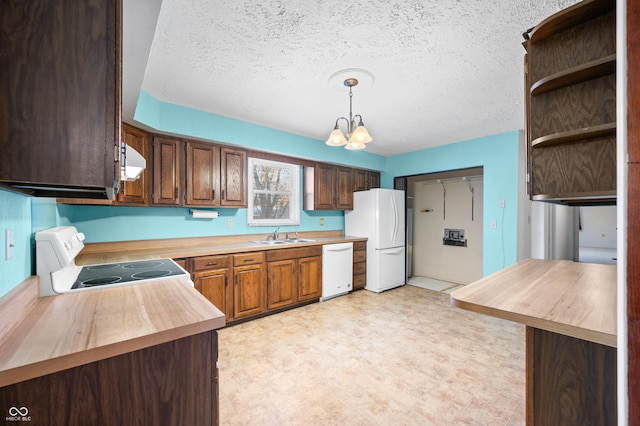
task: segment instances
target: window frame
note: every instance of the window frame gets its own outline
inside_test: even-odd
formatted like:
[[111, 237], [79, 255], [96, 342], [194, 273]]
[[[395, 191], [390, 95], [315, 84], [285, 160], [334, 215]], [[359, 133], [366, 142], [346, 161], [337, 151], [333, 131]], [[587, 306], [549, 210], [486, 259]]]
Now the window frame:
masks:
[[[297, 164], [252, 157], [248, 157], [248, 180], [247, 221], [247, 226], [253, 227], [266, 226], [295, 226], [300, 225], [301, 187], [300, 181], [301, 177], [301, 166]], [[291, 176], [291, 191], [286, 193], [290, 194], [289, 217], [278, 219], [254, 219], [253, 215], [254, 209], [254, 200], [255, 196], [254, 189], [254, 169], [255, 165], [288, 168]]]

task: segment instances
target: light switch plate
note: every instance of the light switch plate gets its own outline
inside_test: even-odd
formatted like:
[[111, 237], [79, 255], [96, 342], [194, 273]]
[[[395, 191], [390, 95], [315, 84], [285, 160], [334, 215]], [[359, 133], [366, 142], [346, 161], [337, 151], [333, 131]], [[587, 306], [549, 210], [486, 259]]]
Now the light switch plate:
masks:
[[5, 260], [9, 260], [13, 258], [14, 246], [15, 246], [14, 241], [14, 233], [12, 229], [6, 229], [5, 232], [5, 240], [6, 244], [5, 255]]

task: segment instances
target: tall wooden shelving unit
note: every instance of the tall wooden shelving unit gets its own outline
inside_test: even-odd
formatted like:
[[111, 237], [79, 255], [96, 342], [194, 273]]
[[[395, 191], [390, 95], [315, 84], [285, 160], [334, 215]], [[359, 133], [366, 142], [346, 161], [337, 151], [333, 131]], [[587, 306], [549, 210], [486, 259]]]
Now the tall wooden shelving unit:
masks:
[[550, 17], [525, 33], [525, 49], [526, 119], [529, 193], [532, 199], [571, 205], [596, 205], [615, 204], [616, 190], [616, 57], [615, 0], [585, 0]]

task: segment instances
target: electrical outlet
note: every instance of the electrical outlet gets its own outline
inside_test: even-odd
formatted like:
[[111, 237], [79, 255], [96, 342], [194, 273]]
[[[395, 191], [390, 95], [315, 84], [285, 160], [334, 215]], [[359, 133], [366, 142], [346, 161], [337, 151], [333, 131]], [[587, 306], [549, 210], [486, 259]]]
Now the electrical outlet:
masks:
[[320, 218], [319, 221], [320, 226], [324, 226], [324, 218]]
[[491, 220], [493, 221], [490, 221], [490, 225], [491, 229], [497, 229], [497, 222], [495, 220]]
[[499, 201], [499, 208], [504, 209], [505, 207], [505, 201], [506, 200], [502, 199], [500, 200]]
[[227, 222], [227, 226], [228, 228], [232, 228], [233, 226], [233, 221], [232, 219], [228, 219]]
[[11, 229], [6, 229], [5, 232], [6, 249], [5, 252], [5, 260], [9, 260], [13, 258], [13, 254], [15, 245], [14, 240], [14, 231]]

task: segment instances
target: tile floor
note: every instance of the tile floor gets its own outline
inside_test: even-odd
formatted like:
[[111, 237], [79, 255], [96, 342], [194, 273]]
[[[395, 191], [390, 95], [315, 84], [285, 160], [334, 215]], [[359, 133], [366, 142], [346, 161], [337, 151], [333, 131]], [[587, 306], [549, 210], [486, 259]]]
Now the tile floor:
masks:
[[408, 279], [408, 284], [431, 290], [438, 291], [450, 294], [452, 292], [458, 289], [463, 287], [463, 285], [446, 281], [443, 281], [431, 278], [419, 276], [413, 276]]
[[455, 308], [451, 305], [447, 294], [408, 285], [378, 294], [366, 290], [219, 330], [220, 399], [220, 425], [522, 425], [525, 421], [525, 326]]

